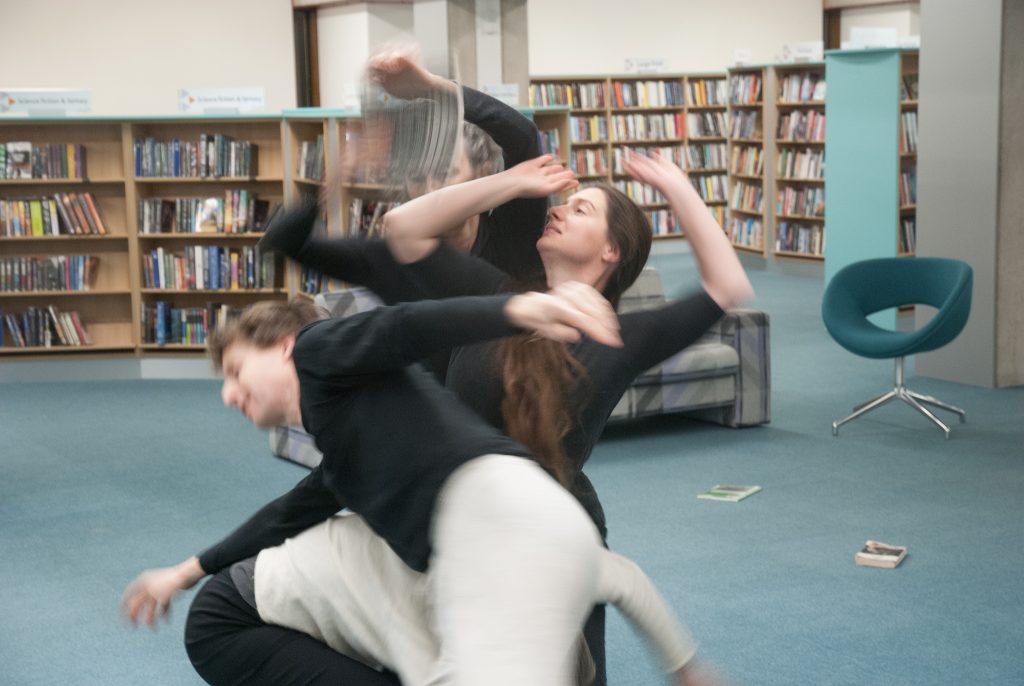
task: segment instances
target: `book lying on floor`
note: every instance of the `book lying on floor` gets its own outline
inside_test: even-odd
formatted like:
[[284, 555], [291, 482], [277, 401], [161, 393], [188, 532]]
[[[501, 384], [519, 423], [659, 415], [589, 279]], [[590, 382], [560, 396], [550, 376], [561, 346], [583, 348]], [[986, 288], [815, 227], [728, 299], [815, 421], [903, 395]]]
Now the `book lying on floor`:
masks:
[[863, 547], [855, 556], [856, 565], [886, 568], [893, 568], [900, 564], [908, 552], [906, 547], [894, 545], [868, 540]]
[[761, 487], [756, 485], [749, 486], [737, 485], [729, 485], [717, 485], [705, 492], [698, 495], [697, 498], [733, 502], [737, 502], [761, 490]]

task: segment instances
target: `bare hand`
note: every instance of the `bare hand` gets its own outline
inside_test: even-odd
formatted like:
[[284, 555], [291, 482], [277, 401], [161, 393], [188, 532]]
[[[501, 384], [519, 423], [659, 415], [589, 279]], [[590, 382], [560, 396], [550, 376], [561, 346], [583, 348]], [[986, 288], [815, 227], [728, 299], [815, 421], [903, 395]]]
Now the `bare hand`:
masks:
[[440, 88], [455, 89], [455, 84], [431, 73], [423, 66], [417, 50], [411, 47], [385, 49], [371, 56], [367, 63], [367, 77], [377, 83], [388, 92], [397, 97], [408, 99], [425, 96]]
[[[127, 586], [122, 597], [121, 611], [134, 625], [143, 622], [155, 629], [157, 617], [164, 617], [168, 614], [172, 600], [178, 592], [192, 587], [203, 575], [196, 560], [193, 558], [180, 565], [147, 570], [141, 573]], [[200, 569], [197, 577], [192, 568]]]
[[506, 306], [506, 316], [511, 323], [522, 328], [534, 331], [543, 337], [562, 342], [574, 342], [579, 340], [581, 332], [599, 343], [615, 347], [622, 347], [617, 316], [608, 301], [594, 288], [579, 282], [567, 282], [546, 293], [533, 292], [517, 295], [510, 299]]
[[579, 183], [574, 173], [553, 159], [552, 155], [543, 155], [536, 158], [522, 162], [505, 172], [514, 179], [518, 190], [517, 196], [539, 198], [562, 192], [577, 187]]
[[636, 180], [654, 187], [664, 195], [668, 195], [672, 189], [677, 187], [681, 184], [689, 184], [688, 178], [683, 170], [656, 152], [649, 156], [627, 151], [623, 165], [624, 171]]
[[675, 672], [672, 676], [672, 686], [727, 686], [727, 682], [713, 669], [701, 662], [692, 659], [688, 664]]

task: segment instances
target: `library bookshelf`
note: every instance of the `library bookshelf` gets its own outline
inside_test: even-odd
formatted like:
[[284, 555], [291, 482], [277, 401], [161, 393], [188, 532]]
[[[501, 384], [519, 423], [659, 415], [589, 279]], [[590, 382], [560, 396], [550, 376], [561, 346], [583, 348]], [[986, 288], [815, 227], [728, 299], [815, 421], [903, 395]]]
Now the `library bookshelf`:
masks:
[[727, 198], [725, 73], [586, 76], [538, 76], [531, 79], [530, 106], [561, 105], [569, 108], [569, 132], [572, 150], [569, 162], [583, 184], [603, 181], [615, 185], [641, 206], [651, 219], [656, 239], [683, 237], [663, 198], [653, 189], [630, 179], [623, 171], [623, 156], [629, 150], [648, 152], [656, 150], [686, 169], [692, 181], [720, 222], [724, 223]]
[[774, 256], [824, 261], [825, 239], [825, 191], [824, 176], [825, 160], [825, 63], [815, 62], [774, 66], [776, 124], [774, 143], [775, 173], [773, 177], [773, 198]]
[[728, 222], [722, 225], [736, 250], [766, 256], [772, 223], [768, 208], [773, 155], [770, 147], [766, 145], [766, 134], [774, 128], [774, 108], [765, 106], [765, 94], [774, 93], [774, 71], [760, 66], [733, 67], [729, 72], [729, 134], [728, 138], [729, 182]]
[[897, 224], [897, 251], [900, 256], [914, 256], [916, 249], [916, 198], [917, 156], [918, 104], [919, 52], [915, 50], [902, 51], [900, 58], [900, 146], [899, 213]]

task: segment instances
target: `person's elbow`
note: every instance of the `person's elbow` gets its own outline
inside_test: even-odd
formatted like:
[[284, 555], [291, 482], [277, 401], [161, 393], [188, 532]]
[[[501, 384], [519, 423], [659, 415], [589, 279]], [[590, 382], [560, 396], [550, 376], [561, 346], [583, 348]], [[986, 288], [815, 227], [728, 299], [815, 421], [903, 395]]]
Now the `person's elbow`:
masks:
[[708, 294], [722, 310], [726, 310], [740, 307], [753, 301], [755, 294], [753, 287], [745, 273], [741, 273], [714, 283], [705, 283], [705, 289]]

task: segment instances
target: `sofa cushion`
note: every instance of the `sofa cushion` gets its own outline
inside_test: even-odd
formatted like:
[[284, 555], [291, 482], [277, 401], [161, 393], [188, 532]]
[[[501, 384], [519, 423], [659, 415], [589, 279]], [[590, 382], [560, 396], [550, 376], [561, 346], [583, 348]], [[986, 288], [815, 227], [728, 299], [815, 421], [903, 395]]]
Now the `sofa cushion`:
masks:
[[659, 365], [643, 373], [634, 381], [634, 385], [662, 384], [718, 376], [734, 374], [739, 366], [739, 355], [733, 347], [722, 343], [697, 343], [672, 356]]

